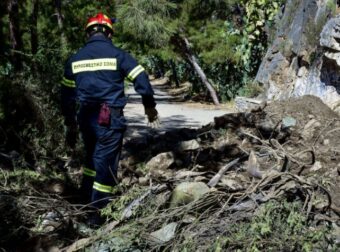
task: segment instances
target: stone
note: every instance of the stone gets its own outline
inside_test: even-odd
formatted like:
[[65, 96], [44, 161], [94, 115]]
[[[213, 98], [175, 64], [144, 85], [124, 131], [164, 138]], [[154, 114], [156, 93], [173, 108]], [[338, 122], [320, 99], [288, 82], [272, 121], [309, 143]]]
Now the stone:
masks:
[[260, 130], [261, 134], [265, 137], [270, 137], [274, 130], [276, 125], [270, 117], [267, 117], [261, 120], [257, 123], [256, 124], [256, 128]]
[[145, 177], [139, 177], [138, 182], [140, 185], [145, 186], [149, 185], [150, 181], [149, 178]]
[[161, 170], [163, 171], [168, 169], [175, 161], [174, 154], [171, 152], [167, 152], [165, 153], [161, 153], [149, 160], [146, 165], [146, 169], [150, 171], [150, 173], [151, 173], [156, 170]]
[[179, 145], [178, 150], [181, 151], [185, 151], [196, 150], [200, 148], [200, 145], [197, 140], [193, 139], [195, 140], [184, 141], [179, 143]]
[[150, 242], [161, 245], [172, 240], [175, 236], [176, 229], [178, 225], [176, 222], [173, 222], [168, 224], [162, 228], [154, 232], [150, 233], [150, 234], [148, 237], [149, 242]]
[[167, 179], [172, 177], [173, 176], [173, 172], [170, 168], [175, 162], [174, 154], [171, 152], [167, 152], [165, 153], [161, 153], [151, 159], [146, 165], [146, 170], [149, 171], [150, 176], [156, 178], [165, 178]]
[[55, 194], [59, 194], [60, 195], [64, 193], [65, 191], [65, 184], [64, 184], [60, 182], [54, 182], [50, 184], [46, 187], [47, 192]]
[[185, 205], [189, 203], [199, 199], [204, 195], [210, 191], [209, 187], [204, 183], [202, 182], [184, 182], [178, 185], [177, 185], [175, 189], [173, 190], [170, 205], [172, 207], [176, 207], [181, 205]]
[[261, 179], [262, 178], [262, 174], [259, 168], [259, 163], [256, 156], [254, 151], [251, 151], [249, 155], [248, 161], [247, 163], [247, 167], [246, 169], [249, 175], [253, 177]]
[[295, 127], [297, 123], [296, 119], [292, 117], [286, 117], [282, 119], [282, 122], [281, 129], [285, 130], [286, 129], [293, 127]]
[[323, 145], [328, 146], [330, 144], [330, 140], [328, 139], [324, 139], [323, 144]]
[[314, 163], [314, 164], [310, 169], [310, 171], [314, 171], [314, 172], [319, 170], [323, 168], [322, 164], [320, 164], [322, 163], [318, 161]]
[[244, 188], [242, 184], [241, 184], [237, 181], [233, 179], [228, 179], [228, 177], [227, 176], [223, 176], [220, 182], [219, 181], [219, 185], [226, 187], [231, 190], [242, 190]]
[[236, 109], [240, 112], [245, 112], [251, 110], [256, 110], [261, 108], [265, 104], [263, 100], [237, 96], [234, 101], [235, 101], [235, 105]]
[[63, 215], [62, 217], [61, 213], [53, 212], [48, 212], [42, 216], [42, 221], [40, 225], [37, 229], [39, 230], [39, 229], [45, 232], [51, 232], [56, 230], [57, 229], [65, 223], [65, 220], [63, 220]]

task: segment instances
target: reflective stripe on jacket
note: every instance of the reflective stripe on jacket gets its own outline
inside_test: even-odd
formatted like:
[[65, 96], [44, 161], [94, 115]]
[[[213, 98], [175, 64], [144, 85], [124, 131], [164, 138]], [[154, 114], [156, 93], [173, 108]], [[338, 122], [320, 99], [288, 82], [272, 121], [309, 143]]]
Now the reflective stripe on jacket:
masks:
[[146, 73], [143, 67], [130, 55], [126, 52], [116, 47], [112, 44], [111, 40], [100, 34], [93, 36], [87, 41], [86, 45], [75, 54], [69, 58], [66, 64], [65, 69], [61, 92], [62, 98], [62, 110], [65, 117], [73, 118], [75, 109], [71, 108], [76, 98], [82, 103], [96, 103], [100, 104], [106, 102], [110, 107], [123, 108], [126, 104], [127, 100], [124, 93], [124, 79], [127, 78], [133, 82], [136, 92], [142, 95], [144, 107], [155, 107], [155, 103], [153, 97], [153, 91]]

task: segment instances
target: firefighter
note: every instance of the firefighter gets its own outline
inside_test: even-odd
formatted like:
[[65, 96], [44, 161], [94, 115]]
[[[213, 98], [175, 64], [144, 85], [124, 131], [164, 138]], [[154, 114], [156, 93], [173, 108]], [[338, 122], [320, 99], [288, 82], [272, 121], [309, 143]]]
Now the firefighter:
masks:
[[[85, 29], [88, 39], [84, 47], [80, 49], [77, 53], [70, 57], [66, 64], [61, 89], [62, 112], [64, 116], [66, 128], [66, 143], [69, 147], [74, 148], [77, 136], [77, 124], [81, 133], [85, 148], [86, 157], [81, 188], [82, 195], [97, 209], [105, 207], [109, 201], [117, 181], [117, 170], [121, 152], [123, 135], [126, 129], [126, 121], [122, 112], [127, 100], [124, 93], [124, 79], [126, 78], [132, 82], [137, 93], [141, 95], [146, 115], [150, 124], [158, 123], [158, 113], [155, 107], [154, 93], [144, 68], [131, 56], [126, 52], [114, 46], [111, 40], [113, 33], [113, 20], [99, 12], [96, 16], [89, 18]], [[76, 112], [76, 102], [79, 107]], [[96, 218], [92, 222], [97, 222]]]

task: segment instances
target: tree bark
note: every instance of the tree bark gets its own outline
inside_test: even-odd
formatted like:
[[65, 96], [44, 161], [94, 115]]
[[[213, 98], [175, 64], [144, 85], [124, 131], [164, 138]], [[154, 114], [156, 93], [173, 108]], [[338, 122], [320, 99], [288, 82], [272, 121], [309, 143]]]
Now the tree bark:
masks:
[[16, 52], [21, 51], [22, 51], [23, 45], [20, 29], [19, 16], [19, 9], [18, 0], [9, 0], [7, 6], [7, 8], [9, 16], [9, 27], [11, 46], [12, 50], [11, 59], [12, 63], [14, 66], [15, 70], [20, 70], [22, 67], [22, 60], [21, 55]]
[[38, 14], [39, 4], [39, 0], [32, 0], [32, 4], [31, 17], [31, 51], [33, 55], [37, 53], [38, 49], [38, 35], [37, 26]]
[[[65, 50], [67, 47], [67, 40], [64, 31], [64, 18], [62, 14], [62, 0], [55, 0], [55, 6], [57, 19], [58, 25], [60, 32], [61, 36], [60, 34], [62, 53], [64, 54], [66, 54], [66, 50]], [[67, 55], [63, 55], [65, 56]]]
[[211, 84], [208, 80], [204, 72], [200, 66], [197, 59], [193, 53], [192, 53], [190, 48], [190, 44], [187, 38], [183, 38], [186, 49], [186, 54], [188, 58], [188, 59], [201, 79], [201, 80], [208, 90], [213, 101], [216, 106], [220, 105], [217, 95], [215, 90]]

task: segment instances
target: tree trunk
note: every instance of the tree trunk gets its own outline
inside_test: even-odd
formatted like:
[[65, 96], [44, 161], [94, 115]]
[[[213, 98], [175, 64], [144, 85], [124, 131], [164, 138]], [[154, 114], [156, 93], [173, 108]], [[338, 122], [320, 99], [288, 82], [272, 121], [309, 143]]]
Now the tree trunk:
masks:
[[37, 26], [38, 14], [39, 4], [39, 0], [32, 0], [31, 20], [31, 51], [34, 56], [37, 52], [38, 50], [38, 35]]
[[7, 8], [9, 16], [9, 27], [11, 46], [12, 50], [11, 59], [13, 65], [16, 70], [20, 70], [22, 67], [22, 61], [20, 53], [17, 52], [22, 51], [23, 45], [23, 44], [20, 31], [19, 15], [19, 11], [18, 0], [9, 0], [7, 6]]
[[213, 101], [215, 105], [220, 105], [217, 95], [215, 90], [211, 84], [208, 80], [204, 72], [198, 63], [197, 59], [193, 53], [192, 53], [190, 48], [190, 44], [187, 38], [183, 38], [186, 49], [186, 54], [188, 58], [188, 59], [194, 68], [194, 69], [201, 79], [201, 80], [208, 90]]
[[176, 86], [178, 88], [180, 85], [178, 78], [175, 64], [173, 60], [170, 60], [170, 64], [172, 71], [172, 76]]
[[340, 87], [340, 47], [339, 37], [340, 33], [337, 28], [340, 24], [340, 18], [330, 20], [336, 12], [337, 3], [336, 0], [287, 0], [281, 12], [276, 21], [276, 34], [273, 43], [269, 48], [262, 62], [256, 77], [257, 81], [263, 84], [266, 90], [265, 94], [265, 98], [270, 99], [284, 99], [306, 95], [312, 95], [320, 97], [323, 101], [333, 109], [340, 111], [340, 97], [339, 95]]
[[164, 65], [163, 60], [161, 60], [157, 58], [152, 58], [152, 60], [156, 68], [155, 71], [156, 71], [155, 76], [157, 78], [164, 78]]
[[55, 6], [57, 19], [58, 25], [60, 31], [61, 37], [61, 45], [63, 56], [66, 56], [67, 40], [64, 31], [64, 18], [62, 14], [62, 1], [60, 0], [55, 0]]
[[2, 21], [3, 18], [6, 13], [6, 7], [5, 2], [1, 2], [0, 5], [0, 38], [4, 38], [2, 39], [0, 39], [0, 53], [3, 54], [5, 50], [5, 42], [6, 44], [4, 37], [5, 39], [4, 35], [3, 26], [4, 28], [4, 23]]

